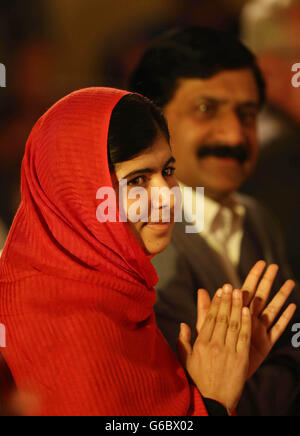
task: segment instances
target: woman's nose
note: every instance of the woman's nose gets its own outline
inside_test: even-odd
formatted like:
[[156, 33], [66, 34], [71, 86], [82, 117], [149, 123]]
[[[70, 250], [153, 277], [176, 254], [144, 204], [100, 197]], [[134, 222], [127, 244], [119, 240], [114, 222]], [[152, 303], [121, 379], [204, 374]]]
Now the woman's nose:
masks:
[[172, 207], [172, 196], [168, 187], [162, 187], [160, 188], [156, 187], [151, 189], [151, 208], [154, 209], [161, 210], [159, 209], [170, 208]]
[[170, 208], [173, 206], [174, 202], [172, 193], [171, 188], [167, 180], [163, 177], [159, 177], [156, 181], [155, 184], [152, 185], [150, 189], [151, 193], [151, 203], [152, 207], [157, 209], [161, 209], [169, 207]]

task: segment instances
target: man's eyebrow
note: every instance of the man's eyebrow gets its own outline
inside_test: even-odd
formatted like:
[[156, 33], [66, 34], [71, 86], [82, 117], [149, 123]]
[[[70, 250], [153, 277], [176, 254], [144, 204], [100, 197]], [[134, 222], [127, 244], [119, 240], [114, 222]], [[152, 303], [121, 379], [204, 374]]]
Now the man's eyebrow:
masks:
[[[131, 177], [135, 175], [149, 173], [147, 174], [152, 174], [158, 170], [155, 168], [144, 168], [142, 169], [135, 170], [126, 175], [127, 176], [121, 177], [124, 179]], [[172, 155], [168, 160], [163, 166], [163, 168], [166, 168], [168, 165], [173, 164], [177, 161], [175, 159]]]
[[210, 103], [219, 104], [223, 104], [228, 102], [228, 100], [224, 99], [211, 97], [206, 95], [200, 95], [196, 100], [196, 102], [200, 103], [204, 100], [210, 102]]
[[243, 108], [247, 108], [260, 109], [261, 107], [260, 103], [259, 102], [247, 101], [249, 102], [245, 102], [238, 104], [238, 107]]
[[[226, 104], [230, 102], [231, 101], [227, 99], [223, 99], [214, 97], [210, 97], [206, 95], [202, 95], [197, 98], [197, 103], [202, 104], [200, 103], [204, 100], [211, 103], [220, 105], [222, 104]], [[259, 109], [260, 107], [260, 103], [253, 100], [248, 100], [250, 101], [238, 102], [237, 102], [236, 106], [239, 107], [250, 107]]]

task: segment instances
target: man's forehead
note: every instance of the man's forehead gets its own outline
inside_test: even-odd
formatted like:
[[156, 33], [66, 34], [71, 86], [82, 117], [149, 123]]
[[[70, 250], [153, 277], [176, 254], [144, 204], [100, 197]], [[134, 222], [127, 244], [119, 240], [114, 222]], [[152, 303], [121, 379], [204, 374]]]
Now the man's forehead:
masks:
[[222, 103], [222, 101], [227, 102], [233, 101], [237, 103], [248, 103], [259, 104], [259, 91], [253, 72], [249, 69], [243, 69], [241, 70], [228, 70], [218, 73], [212, 77], [207, 79], [193, 78], [183, 78], [178, 80], [177, 89], [173, 98], [192, 103], [203, 98], [213, 99]]

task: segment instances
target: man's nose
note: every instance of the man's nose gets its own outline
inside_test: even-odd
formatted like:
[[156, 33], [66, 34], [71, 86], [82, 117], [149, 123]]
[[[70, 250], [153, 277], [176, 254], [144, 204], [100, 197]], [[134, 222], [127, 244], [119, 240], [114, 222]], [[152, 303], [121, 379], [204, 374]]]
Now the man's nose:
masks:
[[221, 119], [219, 118], [216, 122], [216, 141], [229, 146], [236, 146], [241, 144], [245, 142], [245, 134], [243, 126], [239, 117], [235, 112], [230, 111], [223, 115]]

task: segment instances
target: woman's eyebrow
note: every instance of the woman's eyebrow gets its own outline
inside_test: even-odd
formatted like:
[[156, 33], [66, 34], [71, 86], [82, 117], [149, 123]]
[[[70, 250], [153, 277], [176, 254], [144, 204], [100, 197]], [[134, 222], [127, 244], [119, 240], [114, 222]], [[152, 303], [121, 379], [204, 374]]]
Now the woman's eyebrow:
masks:
[[[142, 174], [146, 173], [151, 174], [157, 171], [157, 168], [145, 168], [141, 169], [135, 170], [126, 175], [127, 176], [122, 177], [123, 179], [131, 177], [135, 175]], [[168, 165], [173, 164], [177, 161], [175, 159], [172, 155], [168, 160], [163, 166], [163, 168], [166, 168]]]
[[166, 163], [165, 162], [164, 168], [170, 165], [171, 164], [177, 163], [176, 162], [176, 160], [172, 155]]

